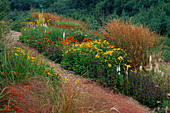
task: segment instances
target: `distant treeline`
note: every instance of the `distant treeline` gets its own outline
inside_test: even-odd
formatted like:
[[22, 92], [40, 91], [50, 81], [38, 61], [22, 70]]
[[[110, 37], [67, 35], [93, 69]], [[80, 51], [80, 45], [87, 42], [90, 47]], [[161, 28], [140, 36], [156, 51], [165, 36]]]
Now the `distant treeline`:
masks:
[[169, 35], [170, 35], [170, 11], [168, 7], [170, 7], [170, 2], [167, 2], [170, 0], [9, 0], [11, 3], [11, 9], [14, 10], [19, 10], [21, 11], [30, 10], [31, 7], [37, 9], [44, 10], [42, 11], [52, 12], [74, 18], [85, 22], [89, 22], [93, 28], [96, 28], [105, 25], [104, 21], [107, 21], [112, 18], [123, 18], [127, 20], [132, 17], [132, 22], [137, 23], [145, 25], [151, 27], [152, 30], [156, 31], [162, 35], [164, 34]]

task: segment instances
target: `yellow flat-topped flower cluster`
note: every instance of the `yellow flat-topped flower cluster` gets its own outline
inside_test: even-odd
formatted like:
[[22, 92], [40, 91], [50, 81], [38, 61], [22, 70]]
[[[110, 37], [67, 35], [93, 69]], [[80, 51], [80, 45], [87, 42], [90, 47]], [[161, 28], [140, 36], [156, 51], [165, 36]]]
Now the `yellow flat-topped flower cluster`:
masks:
[[[116, 66], [126, 67], [130, 68], [131, 67], [131, 63], [129, 59], [128, 58], [127, 54], [124, 50], [120, 48], [116, 48], [107, 41], [106, 40], [102, 41], [101, 39], [93, 41], [82, 43], [78, 46], [78, 45], [73, 46], [65, 52], [64, 59], [65, 61], [66, 59], [67, 63], [63, 64], [68, 67], [69, 65], [70, 69], [75, 69], [75, 70], [80, 68], [82, 66], [78, 66], [80, 65], [83, 63], [85, 64], [82, 64], [87, 66], [92, 64], [101, 65], [102, 65], [109, 68], [109, 69], [112, 67], [118, 67]], [[75, 65], [78, 67], [74, 68], [74, 66]], [[71, 60], [75, 59], [74, 60], [74, 61]], [[89, 63], [90, 62], [92, 63]]]

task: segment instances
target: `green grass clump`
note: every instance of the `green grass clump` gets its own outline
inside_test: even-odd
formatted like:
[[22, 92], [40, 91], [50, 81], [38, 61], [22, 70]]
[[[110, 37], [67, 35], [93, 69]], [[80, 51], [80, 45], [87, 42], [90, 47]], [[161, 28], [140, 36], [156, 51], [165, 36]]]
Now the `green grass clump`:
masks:
[[2, 81], [11, 83], [12, 82], [19, 82], [22, 80], [26, 81], [25, 80], [29, 77], [38, 76], [43, 76], [48, 78], [52, 80], [55, 78], [55, 82], [58, 82], [55, 84], [59, 84], [60, 82], [59, 78], [58, 80], [58, 75], [54, 72], [53, 67], [51, 67], [45, 63], [44, 63], [37, 57], [32, 57], [31, 53], [28, 52], [28, 50], [25, 51], [20, 48], [16, 47], [12, 48], [14, 49], [10, 49], [1, 53], [0, 60], [0, 78]]

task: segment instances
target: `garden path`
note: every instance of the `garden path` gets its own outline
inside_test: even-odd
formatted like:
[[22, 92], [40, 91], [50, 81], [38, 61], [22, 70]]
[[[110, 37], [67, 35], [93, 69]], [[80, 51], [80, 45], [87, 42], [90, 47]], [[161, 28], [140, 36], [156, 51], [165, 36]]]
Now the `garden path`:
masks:
[[[81, 92], [81, 93], [85, 93], [89, 95], [91, 104], [90, 102], [89, 106], [92, 105], [96, 107], [92, 108], [87, 108], [89, 109], [88, 112], [91, 113], [97, 113], [101, 112], [110, 113], [146, 113], [150, 112], [148, 108], [140, 104], [139, 103], [139, 102], [130, 97], [125, 96], [117, 93], [114, 93], [110, 90], [105, 89], [101, 86], [97, 84], [92, 80], [90, 79], [84, 78], [78, 75], [75, 75], [73, 71], [66, 70], [61, 67], [60, 64], [57, 64], [51, 61], [46, 58], [41, 54], [37, 52], [34, 48], [28, 47], [29, 51], [30, 52], [34, 55], [32, 56], [36, 56], [40, 55], [43, 60], [48, 60], [46, 61], [51, 62], [52, 65], [55, 65], [55, 71], [60, 74], [63, 76], [61, 77], [68, 77], [70, 81], [74, 82], [78, 79], [80, 81], [78, 86]], [[20, 42], [16, 42], [19, 40], [19, 36], [21, 36], [21, 33], [12, 31], [6, 38], [11, 40], [10, 43], [7, 44], [7, 47], [11, 47], [18, 46], [26, 50], [27, 46]], [[103, 110], [107, 110], [108, 111], [103, 111]]]

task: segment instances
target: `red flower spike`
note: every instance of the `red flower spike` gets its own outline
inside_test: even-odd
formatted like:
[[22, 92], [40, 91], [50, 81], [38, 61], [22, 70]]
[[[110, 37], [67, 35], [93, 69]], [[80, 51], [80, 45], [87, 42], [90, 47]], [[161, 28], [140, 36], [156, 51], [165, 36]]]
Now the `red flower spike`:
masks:
[[36, 111], [32, 109], [31, 109], [27, 112], [34, 113]]
[[19, 95], [19, 97], [24, 97], [24, 93], [20, 92]]
[[4, 107], [5, 111], [10, 111], [11, 107], [10, 106], [6, 106]]
[[21, 111], [20, 107], [17, 107], [17, 105], [14, 109], [14, 111], [19, 112]]
[[31, 86], [29, 85], [25, 86], [24, 87], [30, 90], [31, 88]]
[[13, 96], [17, 96], [17, 94], [13, 92]]

